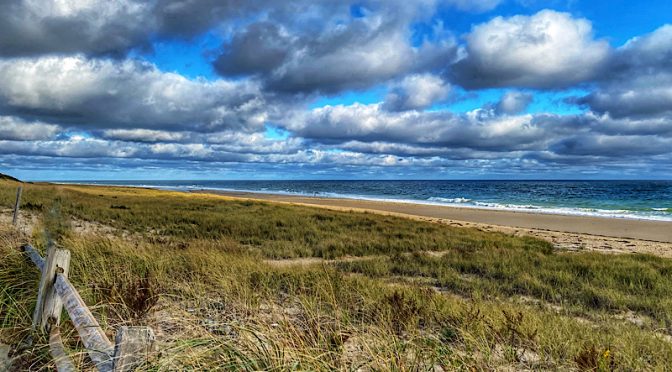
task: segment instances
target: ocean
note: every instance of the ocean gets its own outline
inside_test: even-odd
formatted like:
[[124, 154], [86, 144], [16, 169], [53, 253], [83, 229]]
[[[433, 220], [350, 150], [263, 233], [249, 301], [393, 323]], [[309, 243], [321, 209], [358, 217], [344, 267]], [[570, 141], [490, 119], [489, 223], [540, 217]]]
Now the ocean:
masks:
[[672, 181], [81, 181], [76, 183], [146, 187], [188, 191], [200, 190], [242, 191], [306, 196], [359, 199], [441, 205], [470, 208], [497, 209], [542, 213], [672, 221]]

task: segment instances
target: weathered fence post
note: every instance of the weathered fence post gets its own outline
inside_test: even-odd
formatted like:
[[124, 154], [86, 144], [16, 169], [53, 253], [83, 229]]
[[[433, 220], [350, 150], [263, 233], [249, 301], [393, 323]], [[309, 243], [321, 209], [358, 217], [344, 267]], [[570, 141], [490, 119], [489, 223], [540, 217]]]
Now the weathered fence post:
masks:
[[154, 334], [151, 328], [147, 327], [132, 327], [122, 326], [117, 332], [115, 339], [114, 366], [114, 372], [124, 372], [131, 371], [143, 363], [145, 363], [153, 349], [155, 338]]
[[70, 263], [70, 251], [62, 249], [55, 249], [48, 258], [44, 272], [48, 275], [47, 285], [45, 288], [45, 294], [44, 303], [41, 315], [40, 328], [49, 334], [51, 327], [58, 326], [60, 321], [60, 317], [63, 306], [63, 302], [61, 298], [57, 293], [54, 284], [57, 272], [67, 277]]
[[19, 211], [20, 201], [22, 193], [22, 186], [19, 186], [17, 190], [16, 200], [14, 209], [13, 220], [13, 225], [17, 224], [18, 215]]
[[50, 277], [52, 282], [54, 274], [55, 276], [55, 271], [48, 275], [47, 268], [50, 266], [49, 263], [50, 258], [54, 256], [53, 253], [56, 249], [54, 245], [50, 242], [49, 243], [45, 259], [44, 265], [42, 271], [38, 289], [37, 299], [33, 315], [32, 330], [35, 331], [39, 328], [42, 320], [42, 312], [44, 305], [44, 300], [45, 298], [47, 285], [50, 280]]

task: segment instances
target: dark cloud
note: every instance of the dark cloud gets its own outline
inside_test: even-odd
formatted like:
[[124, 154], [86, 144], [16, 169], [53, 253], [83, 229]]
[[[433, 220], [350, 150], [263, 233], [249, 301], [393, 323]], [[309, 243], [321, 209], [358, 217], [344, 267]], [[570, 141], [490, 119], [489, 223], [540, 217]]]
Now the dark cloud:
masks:
[[94, 60], [76, 56], [72, 57], [49, 57], [0, 60], [0, 111], [29, 118], [65, 125], [73, 125], [88, 129], [109, 128], [145, 129], [178, 131], [183, 130], [209, 132], [227, 129], [250, 131], [262, 129], [265, 121], [264, 100], [256, 84], [248, 81], [233, 82], [220, 80], [214, 81], [190, 80], [178, 74], [161, 72], [152, 65], [133, 61]]
[[106, 55], [122, 57], [130, 50], [136, 48], [150, 48], [152, 38], [189, 38], [207, 31], [216, 26], [232, 23], [239, 19], [277, 7], [281, 8], [290, 7], [279, 2], [264, 0], [125, 0], [44, 1], [23, 0], [3, 0], [0, 4], [0, 56], [32, 56], [48, 54], [61, 54], [82, 53], [95, 56]]
[[333, 9], [336, 13], [331, 14], [320, 8], [319, 13], [324, 17], [319, 28], [314, 28], [312, 19], [300, 19], [282, 23], [275, 20], [265, 20], [247, 25], [245, 28], [235, 31], [230, 41], [223, 46], [221, 54], [213, 64], [221, 75], [249, 75], [260, 79], [268, 90], [284, 93], [318, 93], [333, 94], [344, 90], [369, 88], [373, 85], [402, 77], [409, 73], [443, 70], [456, 57], [457, 45], [450, 39], [434, 43], [426, 42], [418, 46], [411, 45], [410, 22], [422, 14], [423, 3], [411, 5], [395, 1], [388, 3], [371, 2], [371, 8], [364, 17], [351, 16], [349, 6], [341, 6]]
[[623, 158], [649, 156], [653, 155], [668, 154], [672, 152], [672, 139], [649, 136], [616, 136], [594, 135], [579, 136], [559, 140], [550, 147], [551, 151], [559, 155], [599, 156], [623, 159]]
[[132, 47], [147, 45], [149, 36], [153, 31], [155, 22], [151, 20], [151, 2], [127, 0], [103, 1], [69, 1], [45, 2], [21, 0], [5, 0], [0, 3], [0, 56], [31, 56], [52, 53], [80, 53], [122, 55]]
[[666, 25], [647, 35], [632, 39], [622, 47], [615, 51], [601, 77], [597, 90], [590, 94], [575, 101], [586, 106], [597, 113], [608, 114], [614, 118], [647, 117], [672, 113], [672, 56], [672, 25]]
[[269, 22], [259, 22], [249, 26], [243, 31], [234, 35], [231, 41], [224, 46], [224, 50], [215, 63], [215, 67], [222, 75], [265, 75], [271, 73], [274, 68], [283, 64], [288, 57], [293, 43], [290, 36], [283, 32], [279, 25]]
[[150, 17], [156, 28], [156, 32], [162, 35], [187, 37], [196, 35], [205, 31], [218, 24], [245, 16], [262, 9], [265, 5], [269, 5], [270, 1], [252, 0], [155, 0], [152, 8]]
[[653, 136], [668, 137], [672, 138], [672, 116], [658, 115], [652, 117], [640, 118], [613, 118], [608, 115], [592, 116], [594, 122], [593, 129], [597, 132], [612, 135], [648, 135]]

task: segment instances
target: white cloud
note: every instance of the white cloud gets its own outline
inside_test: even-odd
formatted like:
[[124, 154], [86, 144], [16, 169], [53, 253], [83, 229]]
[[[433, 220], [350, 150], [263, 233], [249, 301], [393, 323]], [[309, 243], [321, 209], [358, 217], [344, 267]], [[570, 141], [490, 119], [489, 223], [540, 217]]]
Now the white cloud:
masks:
[[526, 93], [514, 91], [510, 91], [505, 93], [497, 104], [495, 109], [498, 113], [505, 114], [517, 114], [524, 111], [529, 105], [533, 100], [533, 95], [529, 93]]
[[37, 122], [28, 122], [20, 118], [9, 116], [0, 116], [0, 140], [32, 141], [49, 139], [53, 137], [59, 132], [60, 128], [59, 126]]
[[177, 142], [181, 141], [187, 137], [187, 134], [183, 132], [172, 132], [155, 130], [141, 129], [113, 129], [103, 131], [102, 136], [103, 138], [127, 141], [148, 142]]
[[399, 111], [421, 109], [427, 108], [436, 102], [446, 99], [450, 92], [451, 86], [441, 78], [430, 74], [417, 74], [406, 77], [393, 87], [392, 90], [385, 99], [385, 108], [395, 111]]
[[476, 150], [507, 151], [538, 148], [547, 140], [547, 132], [538, 125], [534, 124], [532, 115], [508, 116], [490, 116], [482, 117], [476, 112], [469, 115], [456, 115], [449, 112], [425, 112], [415, 111], [393, 112], [386, 111], [381, 104], [363, 105], [359, 103], [348, 106], [329, 106], [299, 113], [287, 121], [287, 127], [300, 136], [327, 144], [352, 141], [373, 142], [385, 142], [458, 148], [468, 148]]
[[454, 71], [455, 79], [461, 84], [469, 88], [490, 87], [527, 87], [542, 88], [565, 87], [590, 79], [609, 55], [609, 46], [606, 41], [594, 40], [591, 23], [585, 19], [577, 19], [568, 14], [549, 10], [545, 10], [531, 16], [514, 16], [509, 18], [497, 17], [487, 23], [476, 26], [466, 37], [466, 45], [467, 57], [456, 64]]

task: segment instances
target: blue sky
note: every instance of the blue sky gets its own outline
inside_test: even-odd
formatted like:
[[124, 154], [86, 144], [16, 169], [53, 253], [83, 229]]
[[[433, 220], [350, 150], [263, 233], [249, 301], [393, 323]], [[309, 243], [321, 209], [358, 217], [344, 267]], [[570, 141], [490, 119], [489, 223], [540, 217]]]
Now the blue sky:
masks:
[[668, 25], [672, 8], [670, 1], [539, 1], [535, 0], [309, 1], [278, 2], [263, 0], [223, 3], [215, 0], [150, 2], [136, 0], [71, 2], [53, 5], [18, 0], [0, 15], [0, 77], [0, 171], [30, 180], [109, 179], [451, 179], [672, 178], [672, 26]]

